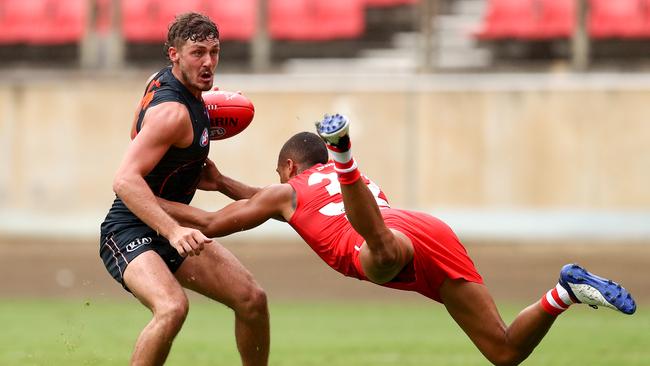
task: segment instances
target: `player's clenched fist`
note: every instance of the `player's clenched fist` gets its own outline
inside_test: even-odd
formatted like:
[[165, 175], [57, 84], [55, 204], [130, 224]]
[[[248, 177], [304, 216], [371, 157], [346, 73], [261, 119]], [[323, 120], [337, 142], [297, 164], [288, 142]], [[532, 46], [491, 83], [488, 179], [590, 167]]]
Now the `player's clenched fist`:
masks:
[[180, 255], [184, 257], [188, 255], [192, 256], [197, 255], [204, 249], [204, 245], [212, 242], [212, 239], [208, 238], [199, 231], [195, 229], [179, 226], [178, 229], [174, 230], [168, 239], [173, 247], [177, 250]]

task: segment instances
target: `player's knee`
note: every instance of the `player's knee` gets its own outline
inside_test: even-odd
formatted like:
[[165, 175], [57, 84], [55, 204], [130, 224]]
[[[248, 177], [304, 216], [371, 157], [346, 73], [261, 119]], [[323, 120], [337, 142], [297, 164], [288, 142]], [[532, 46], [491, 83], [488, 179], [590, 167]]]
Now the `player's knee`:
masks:
[[497, 366], [512, 366], [519, 365], [526, 357], [516, 350], [511, 348], [506, 347], [499, 350], [495, 354], [491, 355], [486, 355], [490, 361], [492, 363]]
[[370, 250], [370, 253], [373, 259], [374, 264], [376, 268], [381, 269], [390, 269], [400, 264], [401, 260], [398, 251], [391, 248], [382, 248], [378, 250]]
[[369, 272], [378, 274], [383, 273], [389, 272], [393, 272], [392, 270], [396, 265], [396, 258], [390, 254], [384, 253], [378, 253], [373, 255], [372, 265], [372, 269], [369, 269]]
[[262, 288], [255, 284], [248, 289], [245, 295], [241, 297], [235, 309], [238, 316], [246, 319], [253, 320], [268, 317], [268, 311], [267, 296], [265, 292]]
[[367, 278], [374, 283], [381, 284], [388, 282], [394, 278], [403, 266], [398, 255], [389, 251], [383, 249], [374, 251], [367, 249], [360, 251], [360, 258], [363, 269]]
[[401, 244], [395, 236], [393, 232], [387, 229], [381, 232], [378, 237], [374, 239], [374, 243], [367, 239], [369, 253], [372, 258], [375, 267], [381, 270], [391, 270], [404, 265], [405, 263], [405, 254]]
[[153, 311], [155, 319], [166, 327], [178, 330], [180, 329], [186, 318], [189, 310], [189, 303], [186, 296], [178, 296], [175, 298], [171, 298], [161, 302], [154, 307]]

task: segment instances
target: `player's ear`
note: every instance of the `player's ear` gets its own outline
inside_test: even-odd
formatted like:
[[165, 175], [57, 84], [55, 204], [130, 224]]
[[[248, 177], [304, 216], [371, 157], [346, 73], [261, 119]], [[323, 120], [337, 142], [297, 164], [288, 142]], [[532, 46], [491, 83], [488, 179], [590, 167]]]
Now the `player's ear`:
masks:
[[296, 176], [298, 173], [298, 167], [296, 163], [291, 159], [287, 159], [287, 165], [289, 172], [289, 176], [290, 178]]
[[173, 46], [168, 48], [168, 56], [172, 63], [174, 63], [178, 61], [179, 57], [178, 50], [174, 47]]

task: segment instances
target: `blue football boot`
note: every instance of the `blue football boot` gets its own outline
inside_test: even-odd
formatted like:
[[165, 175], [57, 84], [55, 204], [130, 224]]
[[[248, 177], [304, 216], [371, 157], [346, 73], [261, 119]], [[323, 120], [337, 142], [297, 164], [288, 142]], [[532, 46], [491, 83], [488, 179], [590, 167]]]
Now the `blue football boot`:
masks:
[[324, 140], [328, 147], [333, 148], [333, 150], [342, 152], [348, 150], [350, 145], [350, 141], [348, 133], [350, 123], [347, 117], [340, 114], [329, 115], [327, 113], [322, 120], [315, 123], [318, 135]]
[[576, 264], [567, 264], [561, 269], [559, 283], [569, 294], [574, 299], [595, 308], [602, 306], [617, 310], [626, 314], [633, 314], [636, 310], [636, 305], [634, 300], [629, 292], [619, 284], [610, 280], [595, 275]]

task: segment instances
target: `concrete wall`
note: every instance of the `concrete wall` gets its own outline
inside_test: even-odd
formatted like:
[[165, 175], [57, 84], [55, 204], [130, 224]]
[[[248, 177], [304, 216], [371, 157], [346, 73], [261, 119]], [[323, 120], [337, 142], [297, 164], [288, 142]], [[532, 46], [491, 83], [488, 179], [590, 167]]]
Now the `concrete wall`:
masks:
[[[340, 112], [351, 116], [354, 151], [362, 171], [382, 186], [394, 205], [428, 209], [435, 207], [480, 209], [650, 211], [650, 125], [646, 110], [650, 97], [650, 81], [609, 75], [556, 80], [548, 76], [370, 76], [344, 77], [261, 75], [226, 75], [216, 81], [225, 90], [243, 90], [256, 104], [256, 117], [250, 128], [231, 140], [212, 143], [210, 155], [224, 173], [259, 186], [275, 182], [276, 153], [285, 140], [295, 132], [314, 129], [312, 122], [327, 112]], [[108, 76], [51, 75], [38, 78], [14, 78], [0, 83], [0, 216], [5, 226], [25, 225], [29, 231], [37, 221], [61, 219], [60, 226], [87, 227], [101, 221], [112, 200], [111, 180], [126, 148], [132, 116], [148, 74], [132, 73]], [[216, 208], [228, 201], [212, 194], [200, 193], [194, 203], [207, 208]]]

